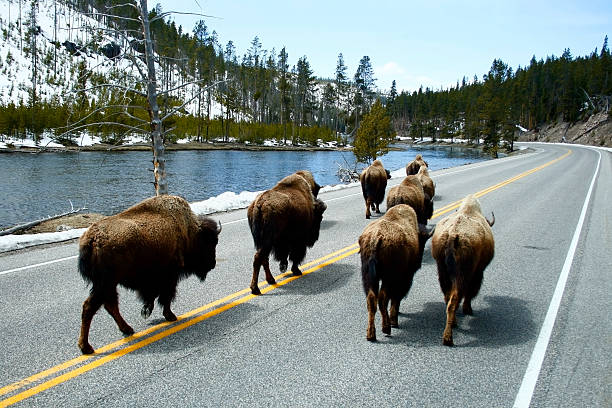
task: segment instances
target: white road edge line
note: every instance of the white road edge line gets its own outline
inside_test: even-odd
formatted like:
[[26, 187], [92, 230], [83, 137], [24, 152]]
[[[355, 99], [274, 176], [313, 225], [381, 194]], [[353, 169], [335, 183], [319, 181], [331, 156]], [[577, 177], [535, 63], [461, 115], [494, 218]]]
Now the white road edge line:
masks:
[[599, 157], [596, 169], [583, 205], [576, 229], [573, 237], [560, 275], [543, 324], [529, 362], [519, 390], [515, 399], [513, 408], [528, 408], [530, 404], [541, 369], [550, 339], [558, 311], [560, 305], [579, 239], [595, 182], [599, 171], [601, 159], [601, 154], [598, 150]]
[[21, 267], [8, 270], [4, 271], [0, 271], [0, 275], [3, 275], [15, 272], [47, 265], [56, 263], [60, 262], [77, 258], [77, 255], [67, 257], [58, 259], [40, 263]]

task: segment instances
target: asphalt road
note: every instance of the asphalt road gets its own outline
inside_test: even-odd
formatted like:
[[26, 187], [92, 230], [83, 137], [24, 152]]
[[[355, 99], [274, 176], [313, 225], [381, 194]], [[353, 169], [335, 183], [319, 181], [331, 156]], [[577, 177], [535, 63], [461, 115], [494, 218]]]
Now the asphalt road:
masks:
[[[203, 284], [194, 277], [180, 282], [173, 308], [180, 321], [166, 324], [157, 305], [148, 321], [142, 319], [136, 294], [120, 289], [120, 308], [125, 319], [136, 329], [136, 336], [124, 338], [103, 308], [94, 318], [89, 340], [98, 353], [84, 358], [76, 345], [80, 324], [81, 304], [89, 293], [76, 268], [76, 242], [39, 247], [0, 255], [0, 406], [214, 406], [377, 406], [488, 407], [524, 406], [545, 407], [612, 407], [612, 325], [611, 321], [612, 221], [612, 153], [576, 146], [532, 144], [533, 151], [508, 158], [432, 172], [437, 187], [433, 225], [455, 208], [456, 202], [470, 193], [478, 193], [485, 214], [495, 213], [496, 255], [486, 271], [481, 292], [473, 302], [474, 316], [465, 316], [459, 311], [453, 349], [441, 345], [446, 313], [434, 263], [427, 244], [422, 267], [400, 309], [399, 327], [389, 337], [382, 334], [377, 315], [377, 343], [365, 341], [367, 315], [356, 242], [368, 222], [359, 187], [319, 195], [328, 205], [318, 243], [307, 253], [303, 278], [278, 278], [279, 286], [271, 287], [260, 280], [263, 296], [253, 297], [248, 290], [254, 250], [244, 210], [212, 215], [224, 224], [217, 252], [217, 265]], [[278, 264], [272, 264], [273, 273], [278, 274]]]

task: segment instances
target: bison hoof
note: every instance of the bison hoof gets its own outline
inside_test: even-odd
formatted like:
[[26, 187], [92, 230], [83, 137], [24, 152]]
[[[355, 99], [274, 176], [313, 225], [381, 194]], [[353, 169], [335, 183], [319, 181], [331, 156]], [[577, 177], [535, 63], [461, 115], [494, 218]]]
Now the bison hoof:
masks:
[[377, 340], [375, 335], [371, 336], [366, 336], [367, 341], [374, 342], [378, 341]]
[[392, 328], [399, 328], [399, 326], [397, 322], [392, 322], [391, 325]]
[[163, 313], [166, 320], [169, 321], [176, 321], [177, 319], [176, 315], [172, 312], [170, 311], [168, 311]]
[[134, 334], [134, 330], [131, 326], [127, 325], [124, 327], [119, 329], [121, 330], [123, 334], [128, 335], [128, 336]]
[[87, 344], [83, 345], [79, 344], [79, 347], [82, 353], [85, 354], [93, 354], [94, 352], [94, 351], [93, 347], [89, 344]]
[[288, 267], [288, 262], [285, 260], [280, 262], [279, 268], [281, 272], [281, 273], [285, 273]]
[[294, 276], [301, 276], [302, 274], [301, 270], [299, 268], [295, 267], [293, 269], [292, 267], [292, 272]]
[[385, 334], [390, 335], [391, 333], [391, 326], [383, 326], [382, 328], [382, 332]]
[[368, 214], [366, 214], [366, 219], [370, 219], [370, 215]]
[[276, 283], [275, 279], [273, 278], [269, 278], [271, 279], [266, 279], [267, 283], [271, 285], [275, 285]]
[[251, 289], [251, 293], [254, 295], [261, 295], [261, 293], [258, 287], [257, 286], [249, 288]]
[[149, 304], [144, 304], [141, 310], [141, 316], [145, 319], [146, 319], [151, 315], [153, 308], [153, 306]]
[[452, 336], [448, 338], [447, 337], [443, 337], [443, 345], [451, 347], [455, 345], [454, 344]]

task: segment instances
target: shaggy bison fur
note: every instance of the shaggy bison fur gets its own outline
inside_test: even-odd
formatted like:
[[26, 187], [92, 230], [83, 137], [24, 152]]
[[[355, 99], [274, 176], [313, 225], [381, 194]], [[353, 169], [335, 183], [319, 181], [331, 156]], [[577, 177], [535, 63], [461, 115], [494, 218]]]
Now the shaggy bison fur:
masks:
[[384, 200], [385, 191], [387, 184], [387, 180], [391, 178], [390, 172], [384, 168], [382, 164], [379, 160], [375, 160], [371, 165], [364, 169], [360, 176], [360, 181], [365, 202], [366, 208], [366, 219], [370, 219], [371, 215], [370, 208], [380, 214], [379, 204]]
[[94, 350], [88, 340], [91, 320], [102, 304], [125, 335], [133, 334], [134, 330], [120, 315], [118, 304], [117, 284], [136, 291], [143, 302], [142, 315], [146, 318], [151, 314], [156, 297], [163, 310], [163, 315], [169, 322], [177, 319], [170, 307], [176, 293], [176, 287], [179, 280], [194, 273], [203, 281], [216, 263], [216, 247], [221, 227], [209, 218], [195, 215], [186, 201], [180, 197], [164, 195], [148, 199], [118, 214], [104, 218], [90, 226], [81, 237], [79, 243], [79, 271], [84, 280], [91, 284], [90, 294], [83, 304], [81, 329], [78, 345], [84, 354], [92, 354]]
[[[368, 323], [366, 335], [366, 339], [370, 341], [376, 341], [375, 326], [374, 322], [377, 302], [382, 318], [382, 331], [386, 334], [391, 334], [391, 327], [398, 327], [398, 314], [401, 300], [405, 297], [410, 290], [415, 272], [421, 267], [423, 253], [425, 244], [431, 235], [426, 226], [418, 223], [415, 211], [409, 206], [405, 204], [399, 204], [388, 210], [384, 216], [368, 225], [359, 238], [361, 265], [362, 283], [366, 298], [368, 314]], [[389, 300], [391, 301], [391, 309], [387, 311]]]
[[443, 336], [443, 345], [453, 346], [452, 327], [456, 326], [456, 309], [463, 298], [463, 313], [469, 315], [473, 314], [471, 303], [472, 299], [477, 295], [480, 289], [483, 277], [483, 272], [494, 256], [494, 240], [491, 228], [495, 221], [494, 214], [491, 222], [482, 215], [480, 204], [474, 195], [469, 195], [464, 200], [458, 211], [442, 220], [438, 223], [432, 239], [432, 255], [437, 264], [439, 281], [446, 305], [446, 324]]
[[268, 284], [275, 284], [275, 280], [271, 273], [269, 265], [269, 256], [272, 252], [275, 259], [280, 262], [280, 270], [284, 273], [288, 266], [288, 258], [292, 263], [291, 271], [296, 275], [302, 275], [298, 265], [305, 259], [307, 247], [312, 247], [318, 239], [323, 214], [327, 207], [325, 203], [316, 198], [320, 188], [309, 171], [299, 171], [278, 182], [273, 188], [258, 195], [248, 208], [247, 217], [256, 250], [253, 263], [253, 273], [250, 287], [253, 294], [261, 294], [258, 285], [259, 269], [263, 266]]

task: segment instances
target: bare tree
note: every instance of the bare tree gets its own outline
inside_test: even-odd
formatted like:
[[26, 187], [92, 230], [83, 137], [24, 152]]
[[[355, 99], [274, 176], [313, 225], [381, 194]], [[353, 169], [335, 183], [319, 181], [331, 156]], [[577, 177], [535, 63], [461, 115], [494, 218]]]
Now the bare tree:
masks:
[[[123, 70], [123, 82], [99, 84], [75, 90], [80, 93], [85, 93], [102, 88], [109, 88], [120, 95], [122, 103], [105, 105], [96, 109], [68, 126], [68, 130], [58, 137], [88, 128], [111, 126], [125, 129], [126, 133], [134, 133], [147, 134], [152, 142], [154, 183], [156, 195], [168, 194], [164, 137], [175, 128], [164, 129], [163, 123], [198, 98], [201, 92], [206, 92], [208, 88], [202, 88], [192, 97], [178, 106], [170, 108], [162, 114], [157, 100], [166, 97], [191, 85], [195, 85], [204, 81], [195, 79], [163, 90], [159, 89], [157, 78], [156, 65], [160, 63], [161, 57], [155, 53], [155, 45], [151, 35], [151, 23], [164, 18], [171, 14], [203, 14], [177, 12], [173, 11], [160, 13], [149, 19], [147, 0], [140, 0], [136, 3], [127, 3], [108, 7], [109, 11], [131, 8], [135, 9], [137, 18], [127, 17], [118, 13], [94, 13], [90, 16], [105, 17], [111, 24], [95, 28], [91, 26], [83, 27], [74, 27], [70, 29], [94, 29], [122, 40], [123, 47], [116, 46], [112, 43], [107, 49], [108, 60], [100, 64], [107, 64], [110, 60], [114, 65], [121, 61], [128, 61], [130, 69]], [[116, 22], [137, 23], [140, 29], [121, 29]], [[104, 120], [91, 122], [91, 118], [101, 114], [105, 116]], [[132, 100], [144, 100], [144, 104], [132, 104]], [[120, 120], [120, 116], [129, 119], [131, 124]], [[143, 111], [147, 111], [147, 119], [143, 119]], [[210, 87], [218, 84], [214, 83]]]

